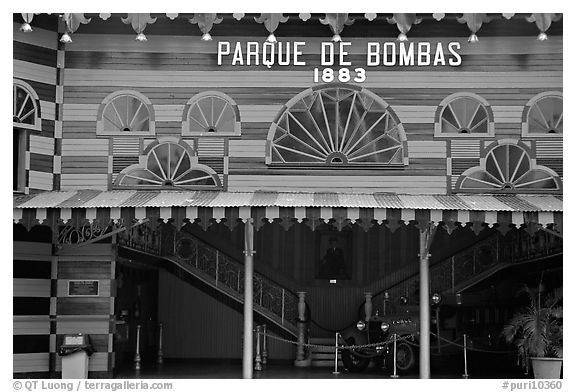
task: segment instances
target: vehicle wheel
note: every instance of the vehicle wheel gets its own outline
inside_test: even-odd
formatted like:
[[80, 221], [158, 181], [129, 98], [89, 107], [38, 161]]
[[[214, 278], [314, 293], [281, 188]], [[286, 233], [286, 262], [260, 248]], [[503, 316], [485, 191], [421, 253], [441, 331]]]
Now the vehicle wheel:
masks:
[[[416, 354], [412, 346], [405, 342], [399, 342], [397, 345], [396, 364], [397, 372], [402, 374], [406, 374], [414, 369], [416, 364]], [[393, 354], [393, 347], [390, 347], [390, 351], [389, 358], [387, 362], [390, 363], [390, 369], [393, 369], [393, 363], [394, 359]]]
[[349, 350], [342, 350], [341, 355], [342, 361], [345, 367], [348, 371], [356, 373], [364, 371], [369, 365], [370, 358], [359, 357]]

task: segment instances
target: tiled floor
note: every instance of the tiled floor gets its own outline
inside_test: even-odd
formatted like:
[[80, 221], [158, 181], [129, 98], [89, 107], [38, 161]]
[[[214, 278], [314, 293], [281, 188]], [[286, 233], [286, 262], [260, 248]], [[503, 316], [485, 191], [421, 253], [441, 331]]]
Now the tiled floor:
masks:
[[[242, 366], [239, 362], [199, 363], [195, 361], [182, 361], [172, 362], [168, 361], [162, 365], [144, 363], [141, 370], [137, 372], [129, 367], [124, 368], [117, 373], [116, 378], [129, 379], [137, 378], [188, 379], [231, 379], [242, 378]], [[368, 369], [362, 373], [350, 373], [341, 368], [339, 376], [332, 374], [334, 368], [297, 368], [288, 364], [283, 365], [269, 365], [262, 371], [254, 371], [254, 378], [263, 379], [390, 379], [390, 372], [376, 368]], [[479, 369], [473, 370], [469, 371], [471, 378], [524, 378], [522, 374], [514, 369], [506, 371], [498, 370], [487, 371]], [[455, 379], [462, 378], [461, 366], [456, 365], [451, 368], [432, 369], [432, 378], [447, 379]], [[417, 372], [400, 378], [418, 378]]]

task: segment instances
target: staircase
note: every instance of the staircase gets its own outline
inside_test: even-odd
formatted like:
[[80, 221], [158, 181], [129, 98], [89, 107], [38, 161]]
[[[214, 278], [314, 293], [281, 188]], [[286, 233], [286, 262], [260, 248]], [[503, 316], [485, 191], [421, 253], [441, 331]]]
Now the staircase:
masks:
[[[238, 260], [224, 253], [184, 231], [178, 231], [169, 225], [155, 229], [147, 225], [139, 225], [123, 232], [118, 239], [119, 246], [122, 251], [132, 253], [137, 253], [143, 256], [153, 257], [162, 261], [157, 265], [166, 267], [167, 262], [221, 293], [243, 304], [244, 300], [244, 264]], [[254, 271], [253, 284], [253, 310], [263, 318], [262, 322], [267, 323], [272, 331], [279, 332], [286, 337], [294, 338], [298, 336], [296, 321], [298, 314], [298, 297], [295, 293], [258, 273]]]

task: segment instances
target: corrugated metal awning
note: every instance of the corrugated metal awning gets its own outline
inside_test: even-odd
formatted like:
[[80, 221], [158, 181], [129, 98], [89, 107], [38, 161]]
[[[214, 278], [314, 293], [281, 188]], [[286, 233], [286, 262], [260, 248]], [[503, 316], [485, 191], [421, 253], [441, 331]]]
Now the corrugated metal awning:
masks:
[[404, 195], [373, 193], [316, 193], [294, 192], [228, 192], [206, 191], [109, 191], [79, 190], [77, 191], [61, 191], [40, 193], [35, 195], [14, 196], [14, 208], [86, 208], [105, 207], [109, 208], [128, 207], [185, 207], [189, 206], [204, 207], [328, 207], [414, 209], [529, 212], [546, 211], [562, 211], [562, 197], [547, 195]]
[[47, 192], [33, 195], [14, 196], [14, 222], [56, 219], [80, 221], [154, 218], [163, 219], [199, 219], [203, 221], [255, 217], [258, 223], [263, 219], [292, 218], [301, 219], [345, 220], [370, 222], [374, 220], [384, 222], [415, 221], [422, 222], [501, 223], [518, 225], [531, 222], [542, 224], [561, 223], [563, 207], [562, 196], [546, 195], [409, 195], [378, 193], [360, 193], [252, 192], [115, 190], [111, 191], [80, 190]]

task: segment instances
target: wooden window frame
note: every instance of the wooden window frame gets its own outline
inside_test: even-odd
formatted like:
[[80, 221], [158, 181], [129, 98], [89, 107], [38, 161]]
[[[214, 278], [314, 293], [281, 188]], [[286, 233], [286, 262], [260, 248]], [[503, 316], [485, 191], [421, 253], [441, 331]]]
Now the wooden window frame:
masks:
[[[152, 136], [156, 134], [155, 129], [155, 117], [154, 108], [150, 100], [144, 95], [134, 90], [118, 90], [105, 97], [98, 109], [97, 115], [96, 134], [98, 136], [122, 136], [126, 137], [135, 136]], [[140, 101], [148, 112], [148, 122], [149, 124], [148, 131], [113, 131], [104, 129], [104, 123], [103, 118], [104, 112], [108, 105], [116, 99], [121, 98], [125, 96], [130, 96]]]
[[528, 121], [530, 112], [540, 100], [550, 97], [553, 97], [561, 99], [563, 103], [563, 93], [559, 91], [548, 91], [537, 94], [528, 101], [524, 107], [522, 114], [522, 137], [526, 138], [547, 139], [561, 139], [563, 136], [563, 132], [559, 133], [543, 133], [529, 132], [529, 125]]
[[[434, 138], [459, 138], [466, 139], [470, 138], [474, 139], [483, 138], [490, 138], [494, 137], [495, 133], [494, 115], [491, 106], [488, 101], [479, 95], [471, 92], [459, 92], [450, 95], [444, 98], [439, 105], [436, 110], [434, 118]], [[453, 102], [462, 98], [468, 98], [476, 101], [486, 110], [487, 116], [487, 133], [453, 133], [443, 132], [442, 127], [442, 116], [447, 107]]]
[[[182, 118], [182, 136], [207, 137], [237, 137], [241, 136], [241, 121], [239, 109], [237, 104], [231, 97], [224, 93], [210, 90], [199, 93], [189, 99], [184, 108]], [[232, 109], [235, 117], [233, 131], [218, 131], [216, 128], [214, 132], [197, 132], [191, 131], [190, 126], [191, 122], [190, 117], [190, 111], [199, 101], [211, 97], [216, 97], [226, 102]]]

